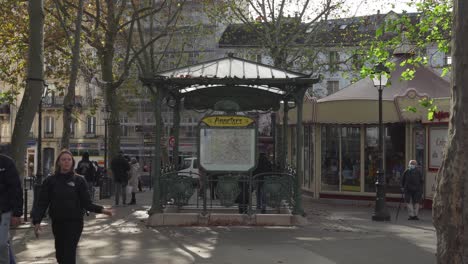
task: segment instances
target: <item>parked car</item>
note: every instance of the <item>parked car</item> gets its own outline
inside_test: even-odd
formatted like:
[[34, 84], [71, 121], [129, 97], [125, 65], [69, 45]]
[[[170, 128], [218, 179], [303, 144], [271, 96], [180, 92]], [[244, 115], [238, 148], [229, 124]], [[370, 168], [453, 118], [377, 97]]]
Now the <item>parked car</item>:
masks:
[[179, 170], [179, 175], [185, 175], [189, 176], [193, 178], [199, 178], [200, 175], [199, 174], [198, 162], [197, 157], [188, 157], [190, 158], [185, 158], [183, 161], [181, 170]]

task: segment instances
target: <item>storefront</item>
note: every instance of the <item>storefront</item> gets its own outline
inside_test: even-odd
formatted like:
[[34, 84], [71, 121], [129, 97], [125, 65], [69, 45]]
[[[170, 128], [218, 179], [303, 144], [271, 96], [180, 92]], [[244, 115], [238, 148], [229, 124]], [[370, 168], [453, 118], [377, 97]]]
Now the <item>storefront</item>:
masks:
[[[319, 198], [363, 199], [374, 200], [376, 173], [379, 168], [378, 157], [378, 92], [369, 78], [359, 81], [330, 96], [317, 100], [306, 100], [303, 104], [309, 105], [303, 119], [304, 131], [302, 189]], [[444, 147], [447, 140], [450, 97], [449, 83], [426, 68], [419, 68], [415, 77], [411, 82], [398, 80], [403, 68], [397, 68], [392, 74], [390, 86], [384, 88], [382, 105], [383, 109], [384, 137], [383, 155], [387, 197], [395, 199], [401, 197], [400, 180], [409, 160], [416, 159], [425, 177], [424, 197], [427, 204], [431, 204], [434, 190], [435, 177], [442, 161]], [[427, 110], [420, 106], [419, 100], [433, 99], [438, 108], [432, 121], [428, 120]], [[295, 146], [294, 109], [288, 115], [292, 124], [288, 132], [288, 146]], [[294, 166], [295, 162], [295, 150], [290, 147], [288, 151], [288, 162]], [[410, 106], [416, 108], [415, 112], [408, 110]], [[281, 115], [277, 121], [281, 123]]]

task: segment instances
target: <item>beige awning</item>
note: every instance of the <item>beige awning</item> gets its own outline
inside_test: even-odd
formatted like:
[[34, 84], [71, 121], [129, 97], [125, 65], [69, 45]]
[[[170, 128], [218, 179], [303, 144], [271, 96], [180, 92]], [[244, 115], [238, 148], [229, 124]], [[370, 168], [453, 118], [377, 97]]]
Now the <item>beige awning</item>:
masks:
[[[371, 124], [378, 123], [379, 118], [378, 113], [378, 90], [373, 84], [371, 79], [367, 77], [356, 82], [329, 96], [323, 98], [317, 101], [316, 112], [316, 123], [357, 124]], [[401, 80], [401, 74], [408, 67], [401, 67], [397, 61], [396, 69], [391, 73], [389, 85], [384, 88], [382, 95], [383, 117], [383, 122], [388, 123], [409, 121], [424, 120], [424, 114], [422, 110], [410, 118], [406, 118], [402, 112], [406, 109], [397, 109], [403, 105], [398, 103], [398, 98], [411, 97], [411, 90], [420, 97], [439, 98], [450, 98], [450, 83], [426, 67], [421, 67], [417, 68], [415, 76], [411, 81]], [[418, 100], [413, 100], [414, 107], [418, 105]]]
[[[318, 103], [317, 108], [317, 116], [316, 121], [317, 123], [336, 124], [369, 124], [378, 123], [379, 118], [378, 113], [378, 100], [342, 100], [340, 101], [331, 101]], [[383, 101], [382, 108], [383, 106], [383, 117], [382, 121], [385, 123], [389, 123], [400, 122], [400, 119], [393, 101]]]

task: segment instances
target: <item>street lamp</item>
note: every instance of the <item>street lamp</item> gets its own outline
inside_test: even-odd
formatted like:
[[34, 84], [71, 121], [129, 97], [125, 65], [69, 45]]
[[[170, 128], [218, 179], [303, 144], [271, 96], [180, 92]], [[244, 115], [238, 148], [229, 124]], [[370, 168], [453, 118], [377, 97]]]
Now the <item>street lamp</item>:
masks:
[[39, 103], [38, 114], [38, 125], [37, 148], [37, 165], [36, 178], [34, 188], [34, 197], [33, 204], [35, 205], [37, 201], [42, 185], [43, 172], [42, 169], [42, 111], [43, 101], [47, 95], [48, 93], [48, 85], [44, 83], [44, 89]]
[[389, 72], [388, 68], [384, 64], [380, 63], [374, 67], [374, 74], [373, 81], [374, 85], [378, 90], [379, 98], [379, 136], [378, 145], [379, 169], [377, 172], [377, 179], [375, 183], [376, 187], [376, 196], [375, 211], [372, 217], [372, 221], [390, 221], [390, 216], [386, 207], [385, 200], [386, 199], [385, 186], [384, 160], [383, 145], [383, 136], [382, 109], [382, 92], [387, 83], [388, 79], [387, 75]]

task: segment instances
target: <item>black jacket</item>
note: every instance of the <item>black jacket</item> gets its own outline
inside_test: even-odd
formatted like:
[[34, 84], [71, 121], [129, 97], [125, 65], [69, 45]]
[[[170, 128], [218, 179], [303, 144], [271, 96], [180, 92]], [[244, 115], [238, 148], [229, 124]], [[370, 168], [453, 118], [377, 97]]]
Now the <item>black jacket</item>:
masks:
[[421, 172], [417, 169], [407, 169], [403, 174], [401, 181], [401, 186], [405, 191], [416, 192], [422, 192], [423, 188], [423, 177]]
[[94, 183], [96, 180], [96, 170], [94, 166], [91, 161], [82, 159], [83, 160], [79, 161], [77, 167], [75, 171], [76, 173], [81, 175], [85, 177], [86, 181], [90, 184]]
[[18, 172], [12, 159], [6, 156], [0, 154], [0, 210], [2, 213], [12, 211], [13, 216], [18, 217], [22, 216], [23, 197], [23, 193], [22, 189], [21, 182]]
[[127, 183], [128, 181], [128, 173], [130, 169], [130, 166], [128, 162], [122, 155], [119, 155], [114, 158], [113, 158], [111, 162], [111, 167], [110, 165], [113, 175], [114, 181], [118, 183]]
[[42, 186], [39, 196], [39, 199], [32, 211], [33, 224], [37, 224], [41, 222], [48, 207], [49, 209], [49, 214], [52, 220], [83, 220], [83, 215], [85, 210], [97, 213], [101, 213], [103, 207], [92, 203], [88, 190], [86, 181], [82, 176], [72, 173], [65, 174], [56, 174], [45, 179]]

